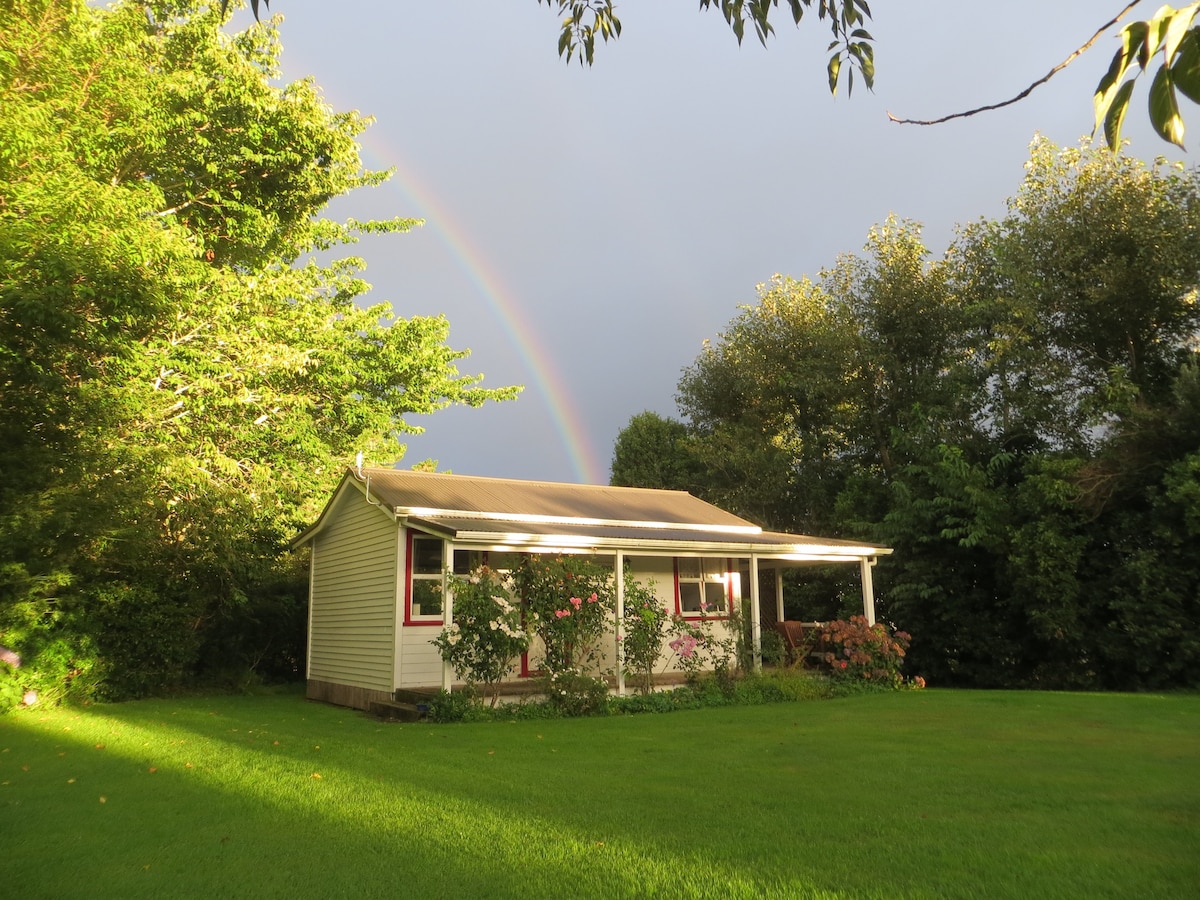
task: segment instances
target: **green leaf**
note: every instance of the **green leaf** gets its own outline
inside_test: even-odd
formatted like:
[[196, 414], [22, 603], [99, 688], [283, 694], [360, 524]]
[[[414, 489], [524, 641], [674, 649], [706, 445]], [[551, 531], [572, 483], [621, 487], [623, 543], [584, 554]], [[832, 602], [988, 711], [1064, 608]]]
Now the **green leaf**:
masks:
[[1099, 129], [1106, 120], [1110, 108], [1121, 87], [1121, 83], [1128, 69], [1129, 56], [1123, 49], [1117, 51], [1113, 58], [1108, 71], [1098, 84], [1093, 98], [1094, 106], [1094, 125], [1093, 134]]
[[1174, 61], [1179, 46], [1190, 29], [1198, 10], [1194, 8], [1189, 11], [1185, 9], [1180, 11], [1172, 17], [1168, 25], [1163, 46], [1166, 60], [1168, 64]]
[[1119, 148], [1121, 131], [1134, 84], [1132, 79], [1122, 84], [1115, 96], [1106, 114], [1104, 124], [1106, 143], [1111, 150], [1115, 151]]
[[1124, 59], [1123, 66], [1128, 67], [1136, 58], [1140, 67], [1144, 69], [1148, 58], [1146, 43], [1149, 32], [1148, 22], [1140, 21], [1129, 23], [1120, 33], [1121, 47], [1118, 52]]
[[841, 64], [841, 54], [835, 54], [829, 58], [827, 69], [829, 84], [831, 95], [836, 96], [838, 82]]
[[1177, 57], [1171, 68], [1171, 78], [1178, 91], [1195, 103], [1200, 103], [1200, 30], [1193, 29], [1182, 39]]
[[1162, 138], [1183, 148], [1184, 124], [1180, 115], [1169, 68], [1164, 65], [1156, 73], [1150, 88], [1149, 107], [1151, 122], [1156, 131]]

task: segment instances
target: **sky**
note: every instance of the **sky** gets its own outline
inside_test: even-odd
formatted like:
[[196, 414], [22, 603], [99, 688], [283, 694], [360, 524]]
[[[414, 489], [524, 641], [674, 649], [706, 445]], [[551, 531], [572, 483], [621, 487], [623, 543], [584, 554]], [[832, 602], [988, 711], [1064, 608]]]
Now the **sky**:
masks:
[[[934, 127], [896, 126], [886, 116], [930, 118], [1009, 98], [1048, 72], [1124, 5], [1124, 0], [906, 0], [876, 0], [869, 29], [876, 39], [876, 89], [830, 98], [825, 75], [829, 31], [814, 15], [797, 29], [781, 14], [767, 49], [750, 37], [740, 48], [717, 11], [699, 12], [696, 0], [630, 0], [617, 6], [624, 29], [619, 41], [598, 47], [593, 68], [565, 64], [557, 55], [558, 15], [534, 0], [459, 0], [431, 3], [372, 0], [274, 0], [270, 12], [282, 14], [283, 80], [312, 76], [333, 108], [370, 114], [377, 120], [361, 139], [366, 167], [396, 170], [388, 185], [337, 199], [327, 211], [334, 218], [422, 217], [426, 225], [408, 234], [367, 237], [348, 252], [365, 259], [370, 302], [390, 301], [400, 316], [444, 314], [450, 320], [450, 346], [472, 352], [458, 367], [492, 386], [525, 385], [519, 399], [475, 409], [453, 408], [410, 420], [426, 432], [405, 438], [404, 467], [429, 459], [457, 474], [607, 484], [614, 440], [632, 416], [645, 410], [678, 418], [674, 397], [680, 374], [775, 274], [815, 276], [841, 253], [861, 251], [870, 228], [892, 214], [923, 223], [926, 245], [940, 257], [960, 224], [1001, 215], [1018, 186], [1035, 132], [1068, 146], [1092, 131], [1091, 94], [1116, 48], [1111, 36], [1024, 101], [1005, 109]], [[1126, 126], [1131, 154], [1197, 162], [1154, 136], [1145, 119], [1145, 84], [1135, 94]], [[1200, 131], [1200, 111], [1191, 106], [1184, 115]]]

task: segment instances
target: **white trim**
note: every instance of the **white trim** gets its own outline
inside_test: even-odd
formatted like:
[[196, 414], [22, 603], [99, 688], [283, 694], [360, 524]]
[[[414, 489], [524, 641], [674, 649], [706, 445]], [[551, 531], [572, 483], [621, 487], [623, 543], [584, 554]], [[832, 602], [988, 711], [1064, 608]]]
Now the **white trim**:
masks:
[[875, 563], [875, 558], [867, 559], [863, 558], [860, 562], [864, 613], [868, 626], [872, 626], [876, 623], [873, 586], [871, 568]]
[[397, 535], [395, 565], [395, 590], [393, 676], [393, 691], [401, 689], [403, 677], [403, 646], [405, 622], [409, 617], [407, 608], [408, 598], [406, 594], [406, 562], [407, 532], [405, 528], [397, 526]]
[[617, 696], [625, 696], [626, 690], [625, 686], [623, 630], [624, 624], [624, 552], [618, 549], [615, 555], [615, 588], [616, 592], [615, 611], [615, 625], [614, 632], [616, 636], [615, 644], [617, 672]]
[[749, 543], [730, 541], [688, 541], [657, 539], [608, 538], [591, 535], [570, 535], [457, 531], [454, 538], [459, 543], [475, 543], [505, 552], [541, 552], [590, 553], [638, 550], [640, 555], [665, 555], [681, 557], [720, 555], [746, 557], [752, 554], [780, 560], [802, 562], [838, 562], [890, 554], [891, 549], [868, 545], [843, 547], [819, 544]]
[[[448, 628], [453, 622], [453, 596], [448, 573], [452, 570], [454, 545], [448, 541], [443, 541], [442, 568], [443, 608], [443, 627]], [[442, 668], [442, 687], [447, 693], [451, 692], [454, 674], [452, 667], [448, 661], [443, 661]]]
[[777, 615], [777, 622], [784, 622], [785, 611], [783, 591], [783, 585], [782, 568], [777, 566], [773, 568], [775, 572]]
[[758, 558], [755, 554], [750, 556], [751, 627], [753, 660], [753, 667], [756, 672], [761, 672], [762, 666], [760, 591], [758, 564]]

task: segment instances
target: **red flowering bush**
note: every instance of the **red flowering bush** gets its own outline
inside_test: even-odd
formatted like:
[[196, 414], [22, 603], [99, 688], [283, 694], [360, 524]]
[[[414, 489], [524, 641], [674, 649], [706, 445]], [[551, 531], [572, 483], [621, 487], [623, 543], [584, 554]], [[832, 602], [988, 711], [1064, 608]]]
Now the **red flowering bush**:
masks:
[[869, 626], [864, 616], [855, 616], [848, 620], [833, 621], [823, 627], [818, 645], [818, 653], [835, 677], [870, 681], [878, 684], [899, 687], [905, 682], [900, 670], [912, 637], [901, 630], [893, 633], [882, 622]]

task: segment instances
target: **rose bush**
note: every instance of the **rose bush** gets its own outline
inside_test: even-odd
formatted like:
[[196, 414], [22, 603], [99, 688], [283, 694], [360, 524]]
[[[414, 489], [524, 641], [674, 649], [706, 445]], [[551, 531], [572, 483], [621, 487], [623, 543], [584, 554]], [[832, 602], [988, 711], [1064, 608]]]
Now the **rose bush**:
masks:
[[431, 642], [437, 647], [442, 658], [470, 688], [483, 684], [493, 707], [498, 702], [501, 681], [513, 670], [516, 660], [529, 649], [531, 636], [526, 627], [520, 605], [513, 599], [514, 584], [512, 579], [485, 566], [464, 577], [452, 576], [449, 581], [453, 596], [453, 622]]

